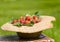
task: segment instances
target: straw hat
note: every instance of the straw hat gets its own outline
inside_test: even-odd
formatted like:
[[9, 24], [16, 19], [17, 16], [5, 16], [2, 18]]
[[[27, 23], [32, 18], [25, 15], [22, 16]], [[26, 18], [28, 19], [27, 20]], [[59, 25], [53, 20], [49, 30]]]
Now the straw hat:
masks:
[[31, 33], [38, 32], [43, 30], [48, 29], [53, 27], [53, 25], [51, 21], [55, 21], [55, 18], [52, 16], [40, 16], [41, 20], [42, 21], [38, 23], [33, 25], [32, 27], [24, 26], [19, 27], [15, 26], [12, 26], [14, 25], [8, 22], [1, 26], [1, 29], [4, 30], [17, 32], [27, 33]]

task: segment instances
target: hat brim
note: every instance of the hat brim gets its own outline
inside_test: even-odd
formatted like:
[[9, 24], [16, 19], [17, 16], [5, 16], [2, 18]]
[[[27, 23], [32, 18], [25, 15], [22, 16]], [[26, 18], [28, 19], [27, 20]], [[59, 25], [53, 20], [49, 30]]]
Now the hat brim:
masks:
[[53, 25], [51, 21], [55, 21], [55, 18], [52, 16], [40, 16], [41, 20], [41, 22], [35, 24], [31, 27], [25, 26], [18, 27], [16, 26], [12, 26], [14, 25], [8, 22], [2, 26], [1, 25], [2, 30], [12, 31], [16, 32], [29, 33], [33, 33], [38, 32], [43, 30], [48, 29], [53, 27]]

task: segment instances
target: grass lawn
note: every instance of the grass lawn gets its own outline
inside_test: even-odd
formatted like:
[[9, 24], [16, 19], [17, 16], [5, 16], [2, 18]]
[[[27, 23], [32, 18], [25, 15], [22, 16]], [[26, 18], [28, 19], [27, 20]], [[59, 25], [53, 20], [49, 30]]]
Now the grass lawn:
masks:
[[[21, 16], [21, 15], [25, 15], [27, 13], [31, 14], [32, 16], [34, 12], [39, 11], [40, 14], [43, 15], [47, 15], [54, 16], [56, 19], [56, 21], [52, 23], [54, 23], [54, 27], [52, 29], [44, 30], [43, 33], [51, 37], [56, 41], [54, 42], [60, 42], [60, 0], [0, 0], [0, 26], [1, 26], [5, 23], [9, 21], [11, 21], [9, 20], [13, 17], [17, 18]], [[5, 31], [1, 30], [1, 27], [0, 29], [0, 35], [8, 35], [17, 34], [15, 32]]]

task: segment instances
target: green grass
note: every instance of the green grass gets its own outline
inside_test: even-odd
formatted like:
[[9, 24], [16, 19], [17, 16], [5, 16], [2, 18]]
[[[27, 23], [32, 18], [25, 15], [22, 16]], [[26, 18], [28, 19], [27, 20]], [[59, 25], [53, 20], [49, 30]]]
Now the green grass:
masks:
[[[47, 15], [54, 16], [56, 19], [56, 21], [52, 23], [54, 23], [54, 27], [51, 29], [45, 30], [42, 32], [49, 36], [53, 38], [55, 41], [56, 42], [60, 42], [60, 0], [0, 0], [0, 26], [1, 26], [5, 23], [9, 21], [10, 21], [11, 18], [14, 17], [16, 18], [22, 15], [26, 15], [24, 14], [28, 13], [32, 15], [34, 12], [39, 11], [40, 14], [43, 15]], [[17, 34], [15, 32], [5, 31], [1, 30], [1, 27], [0, 29], [0, 35], [8, 35]]]

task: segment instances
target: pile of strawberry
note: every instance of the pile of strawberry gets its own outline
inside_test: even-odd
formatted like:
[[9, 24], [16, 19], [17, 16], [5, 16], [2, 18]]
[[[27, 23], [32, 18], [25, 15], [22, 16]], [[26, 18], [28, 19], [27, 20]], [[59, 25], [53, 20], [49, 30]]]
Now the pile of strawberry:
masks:
[[22, 16], [18, 19], [14, 19], [12, 20], [12, 24], [15, 26], [19, 26], [17, 27], [22, 26], [32, 26], [36, 23], [40, 22], [41, 20], [39, 17], [39, 16], [36, 11], [35, 15], [31, 16], [27, 15], [29, 16], [23, 16], [25, 17]]

